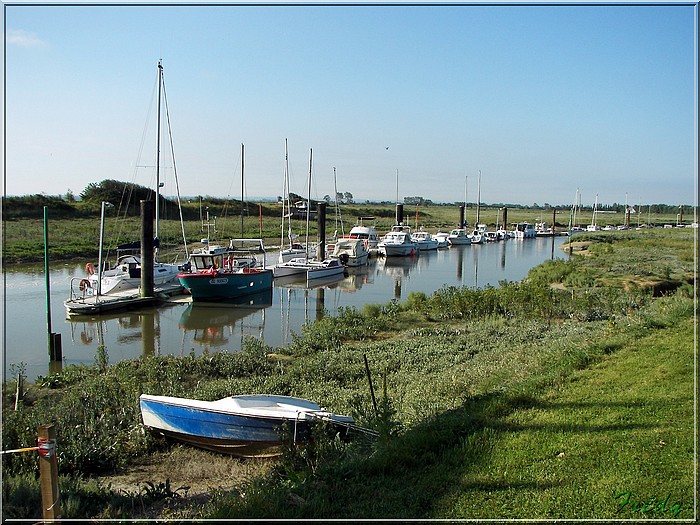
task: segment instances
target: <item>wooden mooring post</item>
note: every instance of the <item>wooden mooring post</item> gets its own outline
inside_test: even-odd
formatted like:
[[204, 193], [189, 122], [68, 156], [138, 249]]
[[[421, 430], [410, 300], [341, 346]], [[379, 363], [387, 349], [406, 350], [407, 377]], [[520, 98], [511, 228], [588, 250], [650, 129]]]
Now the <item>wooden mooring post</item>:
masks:
[[52, 332], [50, 291], [49, 256], [48, 216], [48, 207], [44, 206], [43, 211], [44, 247], [44, 270], [45, 278], [46, 300], [47, 333], [48, 337], [48, 351], [51, 363], [62, 363], [62, 355], [61, 334]]
[[55, 427], [51, 424], [43, 425], [38, 428], [38, 444], [40, 479], [40, 484], [42, 503], [42, 511], [44, 522], [56, 523], [60, 522], [62, 512], [61, 507], [60, 496], [58, 488], [58, 471], [56, 453], [56, 444]]

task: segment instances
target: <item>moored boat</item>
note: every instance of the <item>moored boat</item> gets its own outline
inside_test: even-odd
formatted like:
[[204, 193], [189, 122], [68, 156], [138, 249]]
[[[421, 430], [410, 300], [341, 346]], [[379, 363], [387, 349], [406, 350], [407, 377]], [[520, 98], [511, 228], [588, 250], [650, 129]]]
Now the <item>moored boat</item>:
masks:
[[378, 245], [379, 253], [387, 257], [396, 256], [408, 256], [416, 253], [418, 244], [411, 240], [410, 228], [398, 225], [393, 227], [391, 231], [387, 233]]
[[516, 239], [531, 238], [536, 237], [537, 233], [534, 227], [530, 223], [523, 222], [514, 224], [513, 232]]
[[433, 237], [438, 243], [438, 248], [444, 248], [449, 246], [449, 240], [448, 242], [449, 233], [443, 232], [437, 232]]
[[[358, 224], [354, 226], [351, 229], [349, 233], [349, 238], [354, 239], [361, 239], [367, 241], [367, 246], [369, 250], [376, 250], [380, 239], [374, 224], [375, 217], [358, 217]], [[365, 222], [371, 222], [371, 224], [365, 224]]]
[[448, 241], [450, 245], [464, 245], [471, 244], [472, 240], [468, 235], [466, 229], [462, 228], [455, 228], [449, 233], [448, 237]]
[[326, 259], [322, 261], [310, 261], [307, 271], [307, 280], [310, 280], [335, 276], [343, 275], [345, 270], [344, 265], [337, 259], [331, 258], [333, 259]]
[[278, 455], [280, 446], [286, 442], [301, 444], [310, 440], [312, 436], [312, 425], [325, 422], [336, 432], [346, 433], [354, 424], [353, 417], [334, 414], [321, 408], [317, 403], [300, 398], [272, 395], [246, 395], [232, 396], [214, 401], [204, 401], [182, 398], [141, 394], [140, 405], [143, 422], [145, 426], [168, 437], [205, 449], [248, 457]]
[[340, 238], [335, 244], [333, 251], [329, 257], [339, 259], [346, 267], [355, 267], [365, 265], [369, 257], [369, 249], [366, 241], [358, 238]]
[[211, 301], [235, 298], [264, 291], [271, 288], [273, 275], [272, 270], [265, 268], [264, 262], [260, 264], [254, 253], [264, 253], [263, 239], [231, 239], [229, 247], [212, 246], [192, 253], [189, 260], [190, 271], [182, 272], [177, 275], [181, 284], [192, 297], [192, 301]]
[[411, 234], [411, 240], [415, 242], [419, 251], [425, 251], [436, 250], [438, 247], [438, 242], [429, 232], [423, 231], [419, 231]]

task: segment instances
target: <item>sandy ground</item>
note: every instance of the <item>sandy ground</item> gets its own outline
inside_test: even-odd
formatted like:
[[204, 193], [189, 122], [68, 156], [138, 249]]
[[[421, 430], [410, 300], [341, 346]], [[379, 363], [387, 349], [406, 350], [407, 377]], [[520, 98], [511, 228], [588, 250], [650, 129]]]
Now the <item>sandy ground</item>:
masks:
[[127, 494], [148, 496], [149, 492], [166, 493], [165, 484], [169, 479], [169, 491], [178, 495], [174, 497], [157, 499], [149, 504], [149, 498], [144, 497], [140, 508], [134, 510], [134, 515], [129, 518], [160, 518], [166, 508], [169, 517], [194, 518], [208, 500], [213, 492], [228, 492], [240, 488], [255, 475], [262, 474], [270, 470], [275, 463], [275, 459], [247, 459], [218, 454], [185, 446], [176, 445], [167, 451], [154, 454], [131, 465], [122, 472], [107, 476], [100, 476], [97, 481], [101, 487]]

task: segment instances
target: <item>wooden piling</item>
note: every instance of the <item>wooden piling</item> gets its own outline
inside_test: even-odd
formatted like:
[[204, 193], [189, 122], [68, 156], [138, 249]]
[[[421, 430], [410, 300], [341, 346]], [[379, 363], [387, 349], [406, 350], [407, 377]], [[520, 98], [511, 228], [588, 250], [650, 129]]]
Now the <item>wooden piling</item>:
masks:
[[465, 206], [460, 204], [459, 209], [459, 216], [458, 227], [462, 228], [465, 224], [464, 222], [465, 214]]
[[395, 216], [396, 224], [398, 225], [402, 225], [403, 223], [403, 215], [404, 217], [403, 210], [403, 204], [396, 203], [396, 212]]
[[61, 333], [50, 333], [50, 345], [49, 354], [51, 362], [55, 362], [62, 361], [62, 346]]
[[55, 427], [51, 424], [39, 426], [38, 431], [39, 461], [40, 477], [40, 486], [42, 502], [42, 511], [44, 522], [59, 523], [61, 518], [61, 507], [60, 496], [58, 486], [58, 471], [56, 453], [56, 444]]
[[152, 201], [140, 200], [141, 227], [141, 298], [154, 297], [154, 262], [153, 221], [153, 205]]

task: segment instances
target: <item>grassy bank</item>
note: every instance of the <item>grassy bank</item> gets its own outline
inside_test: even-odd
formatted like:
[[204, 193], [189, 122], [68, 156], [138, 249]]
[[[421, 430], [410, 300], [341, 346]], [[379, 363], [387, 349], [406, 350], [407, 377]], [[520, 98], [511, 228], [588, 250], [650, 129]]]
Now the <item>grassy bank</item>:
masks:
[[[85, 211], [67, 219], [65, 210], [57, 217], [52, 217], [52, 209], [49, 209], [49, 255], [52, 260], [67, 259], [83, 259], [96, 260], [99, 248], [99, 214], [86, 218]], [[224, 242], [231, 237], [262, 237], [267, 247], [280, 246], [281, 222], [279, 205], [272, 203], [260, 204], [249, 204], [249, 213], [244, 216], [242, 230], [240, 210], [219, 207], [211, 210], [211, 219], [216, 216], [217, 232], [211, 236]], [[44, 257], [43, 220], [36, 218], [14, 218], [3, 222], [4, 235], [3, 256], [7, 263], [40, 262]], [[430, 232], [445, 231], [456, 226], [459, 220], [459, 207], [454, 205], [412, 207], [407, 205], [404, 209], [404, 221], [413, 227], [423, 227]], [[354, 204], [341, 206], [341, 223], [337, 225], [338, 234], [347, 233], [360, 216], [375, 216], [377, 228], [380, 233], [388, 231], [395, 221], [395, 205], [362, 205]], [[114, 209], [109, 209], [105, 230], [105, 249], [113, 258], [116, 245], [139, 240], [140, 222], [136, 216], [117, 220]], [[180, 259], [184, 257], [182, 227], [172, 209], [169, 218], [160, 222], [162, 260]], [[549, 226], [552, 218], [552, 210], [513, 208], [508, 210], [508, 223], [545, 221]], [[185, 220], [185, 236], [188, 244], [196, 244], [206, 233], [199, 220]], [[502, 221], [502, 211], [495, 207], [481, 206], [480, 221], [495, 229], [497, 221]], [[600, 214], [596, 222], [601, 226], [622, 224], [624, 217], [620, 214]], [[676, 223], [675, 215], [654, 214], [644, 218], [657, 225]], [[556, 216], [557, 229], [567, 229], [570, 210], [559, 210]], [[334, 210], [328, 208], [326, 231], [330, 238], [336, 230], [336, 218]], [[303, 238], [305, 234], [305, 221], [293, 220], [293, 232]], [[470, 226], [476, 222], [476, 209], [472, 207], [465, 212]], [[312, 242], [316, 241], [318, 229], [316, 221], [310, 223], [310, 234]], [[191, 209], [188, 216], [196, 215]], [[591, 221], [588, 215], [583, 221]]]
[[[482, 290], [447, 287], [430, 296], [414, 293], [404, 302], [349, 309], [305, 327], [286, 348], [271, 348], [249, 338], [242, 353], [176, 357], [152, 357], [106, 366], [107, 349], [97, 356], [95, 367], [66, 367], [62, 373], [39, 379], [17, 411], [12, 410], [14, 385], [6, 385], [3, 419], [3, 447], [31, 446], [37, 425], [52, 421], [57, 425], [64, 517], [339, 518], [649, 518], [693, 518], [693, 439], [694, 266], [692, 230], [642, 234], [582, 237], [588, 255], [545, 264], [532, 270], [525, 281]], [[352, 414], [360, 425], [379, 431], [380, 439], [345, 442], [326, 439], [250, 469], [251, 461], [224, 458], [225, 471], [247, 470], [241, 478], [196, 495], [184, 488], [195, 475], [175, 468], [127, 489], [114, 489], [108, 481], [151, 458], [182, 454], [180, 449], [143, 431], [137, 406], [140, 392], [210, 399], [247, 392], [287, 394], [314, 399], [335, 412]], [[37, 517], [39, 505], [34, 458], [28, 455], [8, 457], [3, 463], [3, 517]], [[364, 368], [366, 354], [379, 398], [378, 414], [373, 409]], [[652, 241], [656, 257], [669, 267], [649, 265], [645, 256]], [[647, 283], [664, 281], [663, 290]], [[214, 460], [199, 454], [202, 463]]]

